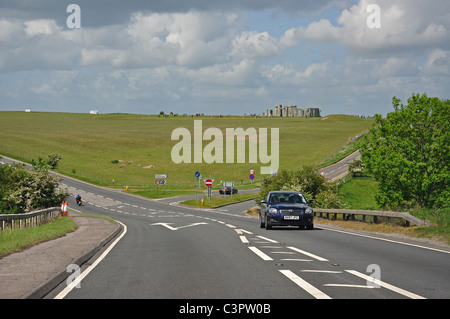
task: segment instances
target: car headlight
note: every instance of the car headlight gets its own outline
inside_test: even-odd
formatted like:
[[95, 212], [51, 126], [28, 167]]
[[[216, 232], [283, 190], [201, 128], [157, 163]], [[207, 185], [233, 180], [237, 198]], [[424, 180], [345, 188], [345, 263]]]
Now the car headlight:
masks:
[[276, 208], [270, 208], [269, 211], [270, 214], [277, 214], [277, 212], [278, 212]]
[[311, 207], [307, 207], [305, 211], [305, 214], [313, 214], [313, 211]]

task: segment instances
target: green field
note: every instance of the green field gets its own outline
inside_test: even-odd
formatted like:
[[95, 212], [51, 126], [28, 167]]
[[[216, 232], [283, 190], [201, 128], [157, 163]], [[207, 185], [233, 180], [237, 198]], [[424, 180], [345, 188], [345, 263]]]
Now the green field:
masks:
[[[63, 156], [56, 171], [64, 174], [101, 185], [122, 188], [128, 185], [131, 190], [154, 189], [154, 174], [168, 174], [166, 189], [192, 190], [196, 180], [194, 173], [199, 170], [203, 176], [215, 178], [214, 188], [218, 187], [219, 181], [234, 181], [240, 187], [250, 187], [249, 170], [256, 169], [254, 184], [264, 177], [258, 173], [262, 163], [248, 164], [248, 152], [246, 152], [246, 163], [220, 164], [184, 164], [174, 164], [171, 159], [171, 150], [178, 141], [171, 141], [171, 132], [177, 128], [187, 128], [193, 136], [193, 119], [202, 119], [203, 130], [209, 127], [217, 127], [225, 134], [226, 128], [267, 128], [269, 133], [271, 128], [279, 128], [280, 136], [279, 169], [298, 169], [305, 165], [317, 165], [337, 149], [348, 143], [350, 138], [366, 132], [374, 119], [364, 119], [343, 115], [335, 115], [324, 118], [267, 118], [233, 117], [214, 118], [206, 117], [179, 117], [159, 118], [153, 115], [115, 114], [94, 115], [73, 113], [15, 112], [0, 112], [0, 154], [29, 162], [56, 152]], [[211, 141], [203, 141], [204, 148]]]

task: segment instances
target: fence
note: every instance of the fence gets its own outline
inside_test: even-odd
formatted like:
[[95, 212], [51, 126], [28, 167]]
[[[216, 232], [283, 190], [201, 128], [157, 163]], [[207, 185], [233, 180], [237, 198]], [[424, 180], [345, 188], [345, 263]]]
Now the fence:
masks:
[[18, 223], [18, 228], [38, 226], [47, 223], [58, 216], [60, 213], [60, 207], [53, 207], [33, 212], [21, 214], [0, 214], [1, 229], [2, 231], [7, 228], [14, 229], [17, 227], [16, 223]]
[[405, 220], [408, 227], [411, 223], [417, 226], [429, 226], [428, 222], [420, 219], [413, 216], [408, 213], [402, 212], [381, 211], [371, 210], [357, 210], [335, 209], [325, 209], [315, 208], [314, 211], [315, 215], [319, 214], [320, 217], [323, 217], [322, 214], [326, 214], [326, 218], [330, 220], [330, 214], [332, 214], [332, 218], [336, 220], [338, 214], [342, 214], [344, 220], [353, 219], [355, 215], [362, 215], [362, 221], [365, 222], [366, 220], [366, 216], [373, 216], [374, 223], [378, 223], [378, 217], [401, 218]]

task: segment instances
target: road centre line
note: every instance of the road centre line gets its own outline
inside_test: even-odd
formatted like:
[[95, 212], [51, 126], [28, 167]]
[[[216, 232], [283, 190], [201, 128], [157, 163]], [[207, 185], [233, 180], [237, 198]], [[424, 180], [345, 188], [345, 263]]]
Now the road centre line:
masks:
[[397, 287], [386, 283], [373, 277], [367, 275], [354, 270], [344, 270], [347, 272], [354, 275], [364, 279], [369, 283], [370, 282], [376, 285], [381, 286], [395, 292], [403, 295], [412, 299], [426, 299], [426, 298]]
[[279, 270], [280, 272], [296, 284], [301, 288], [310, 294], [317, 299], [331, 299], [331, 297], [330, 297], [312, 285], [307, 282], [306, 281], [289, 270]]

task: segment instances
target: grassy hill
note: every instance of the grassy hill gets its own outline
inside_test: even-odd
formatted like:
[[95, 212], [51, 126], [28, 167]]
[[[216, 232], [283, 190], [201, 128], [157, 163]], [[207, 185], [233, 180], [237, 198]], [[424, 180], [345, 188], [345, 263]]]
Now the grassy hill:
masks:
[[[159, 118], [153, 115], [115, 114], [103, 114], [97, 115], [70, 113], [18, 112], [0, 112], [0, 153], [28, 162], [32, 159], [45, 158], [50, 154], [57, 152], [63, 156], [56, 171], [98, 184], [123, 188], [127, 185], [136, 189], [154, 186], [154, 174], [168, 174], [167, 188], [191, 188], [195, 182], [194, 172], [200, 171], [204, 177], [212, 176], [215, 180], [215, 187], [221, 181], [235, 181], [238, 186], [242, 182], [250, 184], [249, 169], [256, 169], [254, 183], [263, 179], [259, 172], [260, 166], [265, 164], [248, 164], [248, 156], [245, 164], [174, 164], [171, 159], [171, 150], [178, 141], [171, 141], [171, 134], [173, 130], [180, 127], [187, 128], [193, 134], [193, 119], [202, 119], [203, 130], [209, 127], [217, 127], [225, 134], [226, 128], [269, 128], [280, 128], [280, 169], [297, 169], [304, 165], [316, 165], [338, 148], [347, 143], [350, 138], [367, 131], [373, 119], [363, 119], [342, 115], [334, 115], [323, 118], [266, 118], [234, 117], [213, 118], [207, 117], [179, 117]], [[211, 141], [203, 141], [204, 148]]]

